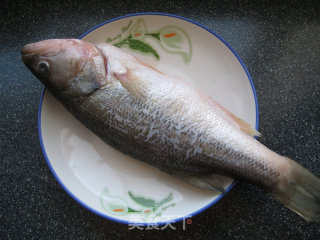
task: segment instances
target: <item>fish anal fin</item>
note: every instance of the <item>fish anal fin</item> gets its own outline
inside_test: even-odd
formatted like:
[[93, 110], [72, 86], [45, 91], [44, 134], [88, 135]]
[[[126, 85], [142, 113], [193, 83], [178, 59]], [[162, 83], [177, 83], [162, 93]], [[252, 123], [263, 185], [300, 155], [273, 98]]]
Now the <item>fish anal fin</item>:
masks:
[[193, 176], [195, 175], [189, 176], [180, 176], [181, 179], [186, 182], [192, 185], [202, 189], [206, 189], [214, 191], [221, 193], [223, 193], [226, 189], [225, 190], [225, 185], [226, 181], [230, 180], [230, 178], [224, 176], [219, 174], [209, 174], [211, 175], [199, 176]]

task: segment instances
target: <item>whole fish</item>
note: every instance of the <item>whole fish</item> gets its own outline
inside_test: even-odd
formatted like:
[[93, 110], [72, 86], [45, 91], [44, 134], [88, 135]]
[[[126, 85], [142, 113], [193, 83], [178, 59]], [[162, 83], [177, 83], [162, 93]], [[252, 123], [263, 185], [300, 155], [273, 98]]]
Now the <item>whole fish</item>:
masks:
[[200, 188], [221, 191], [225, 190], [214, 176], [218, 174], [248, 181], [265, 189], [283, 204], [309, 221], [320, 221], [320, 180], [299, 164], [270, 150], [252, 137], [260, 135], [254, 128], [217, 103], [212, 98], [189, 83], [166, 75], [142, 62], [133, 56], [113, 46], [106, 44], [94, 44], [74, 39], [52, 39], [26, 45], [22, 49], [22, 60], [31, 71], [66, 108], [82, 123], [109, 144], [132, 157], [145, 162]]

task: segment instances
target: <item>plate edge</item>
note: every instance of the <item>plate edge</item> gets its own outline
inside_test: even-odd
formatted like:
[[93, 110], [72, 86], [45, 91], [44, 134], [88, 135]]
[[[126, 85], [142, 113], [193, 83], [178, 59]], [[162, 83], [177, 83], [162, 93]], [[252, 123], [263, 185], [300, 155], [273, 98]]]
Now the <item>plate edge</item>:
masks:
[[[219, 35], [212, 30], [205, 26], [195, 21], [188, 18], [177, 15], [167, 13], [155, 12], [144, 12], [142, 13], [134, 13], [121, 16], [108, 20], [95, 26], [86, 32], [81, 35], [78, 39], [81, 39], [93, 31], [99, 28], [104, 25], [122, 19], [130, 17], [146, 15], [150, 15], [165, 16], [180, 19], [189, 22], [198, 26], [204, 29], [218, 38], [221, 42], [225, 44], [238, 60], [245, 72], [249, 80], [254, 98], [255, 102], [256, 112], [256, 125], [255, 127], [258, 131], [259, 125], [259, 110], [257, 96], [255, 88], [251, 77], [244, 63], [240, 57], [230, 45]], [[112, 217], [99, 212], [86, 204], [76, 197], [63, 183], [58, 176], [50, 162], [44, 147], [42, 135], [41, 123], [42, 105], [45, 92], [46, 88], [44, 87], [41, 94], [38, 109], [38, 133], [41, 147], [42, 151], [50, 170], [58, 182], [67, 193], [77, 202], [88, 210], [106, 219], [121, 223], [127, 225], [132, 223], [129, 221], [123, 220]], [[183, 220], [194, 216], [202, 212], [215, 204], [231, 190], [236, 184], [239, 181], [235, 179], [229, 186], [224, 193], [220, 194], [217, 198], [205, 206], [189, 215], [172, 220], [163, 222], [153, 222], [149, 223], [143, 222], [138, 222], [134, 224], [140, 224], [144, 226], [148, 226], [155, 225], [159, 226], [164, 225], [170, 223], [176, 223]]]

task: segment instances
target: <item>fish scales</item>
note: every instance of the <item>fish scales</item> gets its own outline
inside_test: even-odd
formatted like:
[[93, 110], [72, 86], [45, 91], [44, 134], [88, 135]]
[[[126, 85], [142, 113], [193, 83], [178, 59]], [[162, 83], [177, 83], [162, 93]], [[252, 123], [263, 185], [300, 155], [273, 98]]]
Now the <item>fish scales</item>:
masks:
[[[81, 121], [87, 125], [92, 122], [94, 126], [88, 126], [98, 135], [110, 144], [140, 160], [171, 173], [182, 172], [186, 175], [204, 175], [212, 173], [222, 173], [230, 176], [244, 178], [272, 186], [278, 179], [271, 180], [269, 175], [276, 171], [269, 167], [267, 159], [256, 162], [254, 154], [243, 153], [241, 146], [238, 146], [239, 152], [235, 145], [239, 144], [234, 141], [235, 130], [227, 124], [214, 122], [216, 115], [209, 110], [205, 110], [205, 106], [189, 107], [178, 111], [170, 106], [183, 97], [178, 94], [174, 97], [162, 98], [161, 102], [157, 101], [156, 105], [152, 100], [143, 101], [135, 99], [119, 82], [115, 82], [102, 88], [87, 97], [85, 101], [74, 101], [74, 106], [69, 106], [77, 112]], [[198, 99], [194, 99], [189, 94], [187, 105], [191, 105]], [[173, 88], [166, 86], [166, 94]], [[85, 118], [87, 116], [95, 116], [93, 120]], [[219, 137], [229, 132], [228, 137]], [[108, 131], [100, 131], [107, 126]], [[247, 169], [252, 169], [249, 174]]]

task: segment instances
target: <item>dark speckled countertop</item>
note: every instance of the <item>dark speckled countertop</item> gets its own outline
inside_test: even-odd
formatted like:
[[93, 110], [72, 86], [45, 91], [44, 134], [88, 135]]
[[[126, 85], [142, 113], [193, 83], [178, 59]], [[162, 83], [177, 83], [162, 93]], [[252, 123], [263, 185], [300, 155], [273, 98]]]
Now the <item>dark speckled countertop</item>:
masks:
[[57, 182], [50, 171], [42, 154], [37, 133], [37, 122], [38, 104], [42, 86], [20, 61], [20, 48], [27, 43], [50, 38], [75, 38], [94, 26], [111, 18], [135, 12], [163, 12], [181, 15], [196, 21], [212, 29], [226, 40], [236, 51], [244, 61], [252, 77], [257, 93], [260, 112], [260, 122], [261, 142], [275, 151], [296, 160], [320, 177], [320, 12], [319, 1], [259, 1], [241, 1], [237, 5], [231, 1], [202, 1], [186, 4], [181, 1], [88, 1], [78, 4], [71, 0], [55, 1], [53, 5], [42, 1], [9, 1], [5, 0], [0, 2], [0, 92], [0, 138], [1, 159], [0, 164], [0, 208], [0, 239], [113, 239], [142, 238], [201, 239], [205, 238], [220, 239], [320, 239], [320, 225], [307, 222], [278, 203], [263, 191], [249, 184], [240, 182], [218, 203], [200, 214], [192, 218], [192, 223], [183, 231], [181, 223], [175, 223], [176, 231], [169, 228], [162, 230], [129, 230], [127, 226], [101, 218], [81, 206], [67, 194]]

